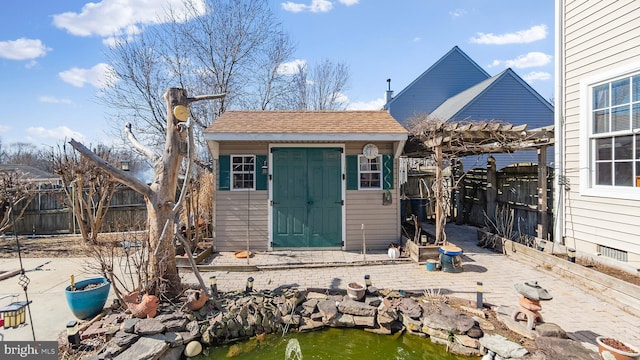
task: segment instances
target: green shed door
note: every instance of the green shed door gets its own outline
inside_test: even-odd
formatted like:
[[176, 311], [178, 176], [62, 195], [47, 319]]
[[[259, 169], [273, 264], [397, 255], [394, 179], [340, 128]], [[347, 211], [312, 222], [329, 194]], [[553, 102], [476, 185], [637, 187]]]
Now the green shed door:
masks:
[[335, 247], [342, 245], [341, 148], [273, 148], [273, 175], [273, 247]]

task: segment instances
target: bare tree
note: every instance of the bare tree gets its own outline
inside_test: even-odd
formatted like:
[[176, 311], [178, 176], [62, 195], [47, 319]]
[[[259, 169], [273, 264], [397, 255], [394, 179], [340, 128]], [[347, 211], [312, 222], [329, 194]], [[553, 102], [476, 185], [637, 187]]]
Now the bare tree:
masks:
[[36, 186], [26, 180], [20, 171], [0, 171], [0, 234], [2, 234], [8, 229], [12, 227], [14, 222], [22, 218], [28, 206], [36, 194]]
[[201, 130], [210, 125], [227, 107], [254, 104], [251, 108], [267, 108], [278, 103], [278, 97], [282, 97], [287, 84], [277, 71], [278, 67], [294, 51], [290, 42], [265, 0], [206, 0], [204, 12], [198, 3], [185, 0], [186, 12], [178, 12], [168, 9], [166, 15], [169, 21], [157, 26], [145, 29], [145, 32], [130, 39], [122, 39], [109, 50], [109, 62], [113, 69], [108, 86], [102, 90], [98, 100], [114, 109], [114, 122], [120, 130], [126, 118], [132, 125], [132, 129], [138, 136], [139, 141], [157, 151], [162, 148], [166, 132], [162, 96], [164, 89], [176, 85], [191, 93], [228, 93], [228, 97], [212, 104], [192, 104], [191, 109], [191, 118], [195, 125], [196, 142], [204, 148], [204, 140], [200, 137]]
[[[63, 205], [71, 210], [84, 240], [89, 243], [94, 244], [98, 243], [98, 236], [109, 207], [112, 198], [118, 184], [111, 175], [103, 171], [96, 164], [68, 149], [63, 145], [54, 152], [53, 159], [55, 173], [61, 177], [65, 197], [61, 201]], [[110, 149], [100, 145], [93, 151], [107, 163], [113, 163]]]
[[[223, 98], [225, 94], [189, 97], [183, 88], [169, 88], [164, 96], [166, 111], [166, 130], [165, 145], [161, 155], [140, 143], [134, 135], [130, 125], [126, 125], [126, 134], [134, 148], [154, 163], [154, 180], [150, 185], [119, 169], [110, 164], [80, 143], [72, 139], [69, 143], [88, 160], [118, 181], [144, 196], [147, 209], [149, 245], [148, 264], [148, 273], [151, 277], [145, 285], [148, 293], [176, 297], [181, 291], [181, 282], [177, 272], [173, 242], [174, 234], [173, 221], [180, 210], [186, 194], [186, 188], [192, 172], [194, 140], [192, 121], [186, 121], [189, 116], [189, 104], [202, 100]], [[186, 156], [188, 158], [183, 186], [179, 197], [176, 201], [176, 193], [179, 171]], [[186, 154], [181, 150], [186, 147]], [[199, 278], [202, 288], [204, 283]]]
[[4, 147], [0, 146], [0, 163], [11, 164], [18, 164], [31, 166], [46, 171], [52, 171], [51, 167], [51, 163], [48, 152], [42, 149], [37, 147], [33, 144], [25, 142], [16, 142]]
[[345, 110], [348, 104], [344, 92], [346, 90], [349, 80], [349, 69], [347, 65], [343, 63], [335, 63], [326, 59], [310, 69], [306, 64], [298, 66], [298, 71], [294, 74], [293, 79], [292, 108], [298, 110]]

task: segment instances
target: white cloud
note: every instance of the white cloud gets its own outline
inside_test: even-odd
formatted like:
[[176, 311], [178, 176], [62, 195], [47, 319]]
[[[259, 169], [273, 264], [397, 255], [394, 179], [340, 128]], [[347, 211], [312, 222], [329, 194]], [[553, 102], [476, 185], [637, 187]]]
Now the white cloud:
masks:
[[536, 81], [541, 81], [548, 80], [552, 77], [549, 73], [545, 72], [534, 71], [522, 76], [523, 79], [529, 83], [532, 83]]
[[380, 98], [366, 102], [353, 102], [348, 105], [347, 109], [350, 110], [379, 110], [383, 108], [385, 103], [385, 102], [384, 98]]
[[419, 42], [421, 41], [421, 37], [414, 37], [412, 40], [412, 42]]
[[359, 3], [359, 0], [340, 0], [338, 1], [344, 5], [349, 6], [355, 5]]
[[473, 37], [469, 40], [473, 43], [501, 45], [508, 44], [512, 44], [529, 43], [540, 40], [545, 39], [548, 33], [547, 26], [543, 24], [534, 26], [528, 29], [519, 31], [512, 33], [501, 34], [497, 35], [492, 33], [484, 34], [486, 33], [477, 33], [477, 37]]
[[59, 73], [60, 78], [64, 81], [76, 87], [83, 87], [86, 82], [98, 88], [104, 87], [107, 85], [108, 75], [112, 70], [110, 65], [104, 63], [100, 63], [89, 69], [74, 68]]
[[[302, 3], [296, 3], [289, 1], [285, 3], [281, 3], [283, 10], [293, 12], [295, 13], [305, 11], [316, 12], [314, 13], [322, 12], [326, 12], [330, 11], [333, 7], [333, 2], [326, 0], [312, 0], [310, 5], [300, 4]], [[353, 0], [346, 0], [346, 2], [353, 2]]]
[[[83, 6], [80, 12], [67, 12], [53, 16], [53, 26], [63, 29], [74, 35], [81, 36], [99, 35], [105, 37], [116, 35], [130, 34], [140, 30], [136, 24], [144, 25], [162, 23], [167, 21], [166, 14], [168, 10], [173, 11], [177, 18], [186, 18], [188, 14], [183, 0], [104, 0], [97, 2], [89, 2]], [[191, 1], [198, 14], [203, 14], [205, 10], [204, 0]]]
[[552, 56], [541, 52], [531, 52], [524, 55], [521, 55], [514, 59], [501, 61], [499, 60], [495, 60], [488, 66], [490, 67], [501, 66], [513, 68], [522, 68], [537, 67], [544, 66], [550, 63]]
[[306, 60], [297, 59], [290, 62], [284, 63], [280, 65], [279, 66], [277, 70], [278, 74], [288, 75], [292, 75], [298, 72], [298, 68], [306, 65]]
[[55, 103], [66, 104], [70, 104], [74, 103], [69, 99], [63, 98], [58, 98], [51, 96], [39, 96], [38, 101], [45, 103]]
[[73, 138], [81, 142], [85, 141], [85, 136], [78, 132], [71, 129], [66, 126], [60, 126], [55, 128], [47, 129], [43, 127], [30, 127], [25, 130], [30, 137], [38, 139], [54, 139], [63, 140]]
[[21, 38], [16, 40], [0, 41], [0, 58], [12, 60], [22, 60], [33, 59], [44, 56], [52, 49], [46, 47], [39, 39], [33, 39]]
[[467, 13], [466, 10], [462, 9], [456, 9], [449, 12], [449, 15], [454, 18], [462, 16], [466, 14]]
[[0, 124], [0, 133], [4, 133], [9, 131], [11, 129], [8, 125], [4, 125]]

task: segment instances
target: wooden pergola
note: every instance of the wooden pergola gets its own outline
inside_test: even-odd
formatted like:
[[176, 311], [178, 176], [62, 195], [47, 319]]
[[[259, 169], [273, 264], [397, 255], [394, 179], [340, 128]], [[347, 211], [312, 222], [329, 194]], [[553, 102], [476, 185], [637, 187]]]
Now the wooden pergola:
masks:
[[[443, 181], [442, 166], [445, 156], [450, 158], [486, 154], [509, 153], [526, 150], [537, 150], [538, 158], [538, 164], [547, 164], [547, 147], [554, 144], [554, 125], [528, 130], [526, 125], [515, 125], [497, 121], [467, 122], [457, 122], [428, 120], [415, 125], [404, 149], [404, 155], [411, 157], [422, 157], [433, 156], [437, 164], [436, 169], [436, 187], [435, 192], [436, 244], [443, 244], [445, 239], [444, 230], [446, 219], [443, 209]], [[545, 239], [547, 232], [547, 197], [542, 195], [547, 193], [547, 166], [538, 166], [538, 233]], [[496, 205], [495, 200], [497, 192], [495, 180], [490, 178], [487, 197], [494, 200], [488, 204], [487, 212], [493, 215]]]

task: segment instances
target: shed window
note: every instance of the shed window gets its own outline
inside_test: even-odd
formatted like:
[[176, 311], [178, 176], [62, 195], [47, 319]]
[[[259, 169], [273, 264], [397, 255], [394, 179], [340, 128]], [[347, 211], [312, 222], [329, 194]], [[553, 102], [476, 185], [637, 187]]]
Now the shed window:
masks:
[[590, 161], [590, 183], [594, 186], [627, 187], [640, 187], [640, 73], [601, 82], [590, 87], [590, 109], [589, 116], [590, 126], [589, 139]]
[[255, 155], [231, 155], [231, 180], [232, 190], [255, 190]]
[[358, 156], [359, 170], [359, 189], [382, 189], [382, 156], [380, 155], [372, 159], [369, 159], [361, 155]]

